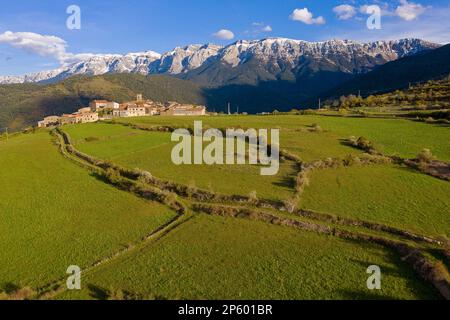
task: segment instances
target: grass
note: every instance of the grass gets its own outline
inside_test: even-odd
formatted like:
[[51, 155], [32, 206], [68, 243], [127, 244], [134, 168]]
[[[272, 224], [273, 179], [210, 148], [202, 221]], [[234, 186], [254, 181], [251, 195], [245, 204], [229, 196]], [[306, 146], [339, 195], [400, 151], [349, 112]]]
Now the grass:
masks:
[[[294, 116], [256, 116], [210, 117], [196, 118], [202, 120], [206, 126], [221, 128], [240, 125], [244, 127], [257, 128], [279, 128], [291, 130], [309, 126], [316, 123], [335, 136], [335, 142], [339, 145], [339, 140], [350, 136], [363, 137], [375, 142], [376, 147], [385, 153], [391, 155], [396, 154], [403, 157], [414, 157], [424, 148], [429, 148], [440, 160], [450, 161], [450, 151], [449, 126], [431, 125], [424, 123], [398, 119], [347, 118], [343, 117], [313, 116]], [[120, 119], [119, 122], [138, 124], [149, 126], [159, 125], [186, 126], [193, 126], [194, 118], [146, 117], [147, 118]], [[285, 148], [290, 146], [282, 143], [280, 147]], [[292, 135], [301, 135], [301, 133], [292, 133]]]
[[[203, 189], [230, 195], [236, 194], [247, 195], [255, 190], [259, 197], [275, 200], [283, 200], [293, 195], [293, 180], [295, 176], [295, 165], [288, 161], [281, 163], [280, 172], [274, 176], [260, 176], [260, 166], [252, 165], [217, 165], [213, 166], [203, 165], [186, 165], [176, 166], [171, 159], [171, 152], [176, 143], [170, 141], [171, 137], [170, 133], [147, 132], [117, 125], [103, 124], [88, 124], [84, 125], [70, 126], [63, 128], [71, 136], [78, 150], [102, 159], [109, 160], [129, 168], [139, 168], [149, 171], [156, 177], [188, 185], [193, 183], [198, 187]], [[96, 137], [98, 141], [86, 142], [86, 137]]]
[[308, 209], [344, 216], [378, 222], [426, 234], [450, 236], [450, 220], [448, 216], [450, 209], [450, 183], [433, 178], [405, 168], [389, 166], [374, 166], [372, 167], [359, 167], [332, 169], [316, 171], [311, 175], [310, 186], [306, 188], [301, 200], [301, 206]]
[[[436, 297], [434, 291], [417, 279], [408, 267], [390, 252], [378, 246], [345, 241], [334, 238], [253, 221], [200, 215], [181, 226], [156, 243], [151, 244], [139, 251], [116, 260], [85, 276], [85, 286], [81, 292], [66, 292], [59, 299], [82, 299], [105, 298], [105, 292], [120, 289], [148, 298], [185, 299], [401, 299], [431, 299]], [[366, 286], [367, 275], [365, 270], [372, 264], [380, 265], [383, 273], [382, 291], [369, 291]]]
[[[162, 238], [144, 244], [84, 274], [82, 292], [64, 292], [59, 299], [81, 299], [106, 298], [107, 291], [120, 290], [133, 293], [142, 298], [233, 299], [435, 299], [436, 292], [420, 280], [414, 272], [391, 251], [376, 245], [348, 241], [259, 222], [195, 214], [192, 219], [172, 230]], [[0, 140], [0, 233], [2, 237], [0, 244], [0, 286], [38, 287], [66, 276], [67, 266], [75, 264], [83, 268], [139, 240], [174, 217], [175, 213], [161, 205], [139, 199], [97, 180], [87, 170], [77, 166], [60, 155], [47, 132], [39, 131], [35, 134], [15, 136], [8, 141]], [[448, 183], [406, 168], [388, 165], [315, 170], [300, 200], [300, 207], [326, 213], [377, 222], [428, 235], [449, 237], [450, 187]], [[441, 160], [450, 160], [449, 128], [404, 120], [375, 119], [293, 115], [289, 116], [248, 116], [187, 118], [179, 117], [150, 117], [117, 120], [147, 126], [193, 127], [194, 120], [203, 120], [205, 128], [279, 128], [281, 132], [281, 147], [307, 161], [336, 157], [340, 158], [361, 152], [340, 143], [343, 138], [364, 136], [383, 152], [412, 158], [427, 147]], [[169, 133], [143, 131], [120, 125], [98, 123], [63, 127], [79, 151], [128, 167], [148, 170], [156, 177], [221, 193], [247, 195], [254, 190], [260, 198], [279, 200], [293, 197], [296, 169], [292, 162], [284, 161], [277, 176], [260, 176], [259, 166], [238, 166], [174, 165], [171, 160], [172, 144]], [[367, 267], [374, 264], [380, 266], [383, 273], [382, 290], [374, 292], [366, 289]], [[323, 131], [309, 132], [313, 124], [323, 127]]]
[[131, 243], [137, 242], [143, 237], [174, 217], [175, 213], [160, 204], [144, 201], [127, 193], [119, 191], [94, 178], [90, 173], [62, 157], [46, 131], [34, 134], [17, 136], [9, 140], [0, 142], [0, 190], [0, 233], [2, 237], [0, 244], [0, 289], [8, 285], [38, 287], [65, 277], [67, 267], [74, 264], [83, 268]]

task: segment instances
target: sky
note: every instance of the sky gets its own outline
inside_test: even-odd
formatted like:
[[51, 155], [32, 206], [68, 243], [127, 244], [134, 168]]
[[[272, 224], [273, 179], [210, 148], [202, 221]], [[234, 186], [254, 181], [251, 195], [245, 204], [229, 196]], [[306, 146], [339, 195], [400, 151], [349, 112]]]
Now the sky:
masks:
[[[107, 53], [122, 54], [152, 50], [162, 54], [176, 47], [196, 43], [200, 44], [211, 43], [226, 45], [239, 40], [251, 40], [272, 37], [280, 37], [311, 41], [322, 41], [332, 39], [350, 39], [364, 42], [415, 37], [439, 43], [450, 43], [450, 1], [444, 0], [271, 0], [131, 0], [124, 1], [111, 0], [16, 0], [3, 2], [0, 12], [0, 75], [22, 75], [27, 73], [54, 69], [92, 54]], [[381, 29], [367, 29], [367, 6], [376, 5], [381, 9]], [[69, 10], [74, 5], [81, 11], [78, 19], [77, 11]], [[67, 27], [68, 18], [72, 28]], [[80, 28], [75, 24], [80, 20]]]

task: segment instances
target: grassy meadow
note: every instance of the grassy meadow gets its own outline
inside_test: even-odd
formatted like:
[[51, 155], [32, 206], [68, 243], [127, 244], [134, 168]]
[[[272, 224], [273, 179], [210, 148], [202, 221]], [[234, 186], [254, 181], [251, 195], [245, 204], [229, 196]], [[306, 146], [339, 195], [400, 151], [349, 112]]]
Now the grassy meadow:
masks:
[[[194, 199], [183, 195], [176, 197], [190, 209], [181, 220], [154, 239], [142, 241], [144, 237], [174, 219], [175, 213], [162, 204], [142, 200], [129, 192], [121, 191], [61, 155], [53, 137], [45, 130], [0, 141], [0, 233], [2, 237], [0, 244], [0, 289], [9, 285], [38, 288], [65, 277], [67, 266], [74, 264], [85, 268], [100, 260], [104, 261], [84, 273], [82, 291], [64, 291], [53, 298], [60, 299], [121, 299], [124, 293], [143, 299], [438, 299], [437, 291], [419, 277], [396, 252], [367, 241], [353, 241], [259, 221], [206, 215], [192, 210]], [[279, 116], [153, 117], [116, 119], [114, 123], [100, 123], [63, 126], [62, 130], [68, 133], [75, 148], [83, 153], [131, 169], [144, 169], [159, 178], [227, 195], [248, 195], [255, 191], [259, 198], [279, 201], [293, 199], [299, 167], [295, 162], [283, 160], [277, 176], [260, 176], [260, 166], [252, 165], [173, 165], [170, 155], [174, 146], [170, 133], [139, 130], [123, 124], [145, 127], [168, 126], [175, 128], [193, 127], [195, 120], [202, 120], [205, 128], [280, 128], [280, 146], [306, 162], [357, 155], [364, 153], [342, 143], [345, 138], [365, 136], [384, 154], [413, 158], [426, 147], [440, 160], [450, 162], [450, 127], [398, 119], [383, 119], [285, 115]], [[450, 183], [399, 165], [379, 164], [313, 170], [298, 200], [298, 208], [377, 223], [441, 239], [450, 238]], [[368, 291], [366, 268], [371, 265], [379, 265], [384, 273], [382, 291]], [[378, 234], [382, 233], [359, 226], [345, 226], [346, 230]], [[271, 207], [277, 217], [304, 218]], [[137, 245], [111, 260], [101, 260], [131, 245]]]
[[[89, 284], [80, 292], [67, 292], [57, 298], [64, 299], [90, 299], [107, 296], [119, 289], [136, 294], [142, 297], [164, 299], [387, 299], [420, 299], [433, 298], [435, 293], [427, 286], [416, 280], [413, 273], [392, 253], [374, 245], [366, 245], [270, 225], [264, 223], [201, 215], [183, 224], [157, 243], [150, 244], [138, 252], [131, 253], [88, 274], [85, 281]], [[367, 265], [375, 264], [386, 270], [384, 281], [386, 285], [381, 291], [373, 293], [367, 291], [365, 280]]]
[[[99, 158], [111, 161], [131, 169], [136, 168], [147, 170], [157, 177], [187, 185], [193, 184], [200, 188], [228, 195], [247, 195], [254, 191], [261, 197], [276, 200], [281, 200], [292, 196], [293, 190], [293, 180], [295, 176], [295, 164], [288, 161], [281, 163], [279, 173], [275, 176], [260, 176], [260, 166], [252, 165], [216, 165], [212, 166], [206, 165], [188, 165], [176, 166], [171, 159], [171, 152], [176, 143], [171, 141], [171, 133], [147, 132], [118, 125], [102, 124], [85, 124], [65, 127], [64, 130], [69, 134], [77, 148], [81, 151]], [[95, 137], [94, 141], [85, 141], [90, 139]]]
[[370, 166], [320, 170], [313, 173], [310, 179], [310, 186], [306, 188], [300, 202], [302, 207], [326, 213], [333, 213], [340, 216], [355, 218], [391, 225], [400, 228], [426, 234], [450, 237], [450, 186], [448, 182], [439, 180], [406, 168], [391, 166]]
[[47, 131], [33, 134], [16, 136], [8, 141], [0, 141], [0, 233], [2, 237], [0, 244], [0, 289], [13, 286], [20, 287], [29, 286], [37, 288], [65, 277], [67, 266], [78, 265], [83, 268], [138, 241], [173, 218], [175, 213], [160, 204], [142, 200], [128, 193], [120, 191], [94, 178], [90, 172], [63, 158]]
[[[240, 126], [244, 128], [280, 128], [284, 132], [289, 132], [293, 135], [301, 135], [301, 132], [295, 134], [295, 130], [317, 124], [324, 130], [330, 132], [336, 145], [340, 140], [353, 136], [358, 137], [363, 136], [374, 142], [376, 147], [384, 153], [391, 155], [398, 155], [404, 157], [414, 157], [424, 148], [429, 148], [440, 160], [450, 161], [450, 143], [448, 126], [438, 125], [431, 125], [421, 122], [399, 119], [385, 119], [319, 116], [305, 116], [287, 115], [285, 116], [244, 116], [222, 117], [186, 118], [154, 117], [127, 119], [119, 119], [118, 122], [137, 124], [144, 126], [170, 125], [177, 127], [193, 126], [194, 120], [202, 120], [205, 126], [216, 128], [226, 128], [236, 126]], [[290, 145], [281, 143], [281, 147], [287, 149]]]

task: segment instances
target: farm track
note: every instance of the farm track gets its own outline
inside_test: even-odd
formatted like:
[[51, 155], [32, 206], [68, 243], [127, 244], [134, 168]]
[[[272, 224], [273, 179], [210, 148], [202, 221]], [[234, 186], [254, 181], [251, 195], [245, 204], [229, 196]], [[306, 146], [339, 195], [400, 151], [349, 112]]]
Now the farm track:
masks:
[[[296, 228], [305, 231], [314, 232], [349, 240], [354, 240], [375, 243], [397, 252], [403, 261], [407, 262], [423, 279], [433, 285], [441, 294], [444, 298], [450, 300], [450, 278], [447, 269], [445, 277], [436, 277], [436, 261], [427, 254], [427, 249], [442, 250], [441, 246], [443, 242], [429, 237], [371, 222], [353, 219], [342, 218], [337, 216], [301, 210], [291, 213], [295, 216], [310, 219], [323, 224], [306, 221], [300, 221], [269, 214], [261, 210], [270, 209], [285, 214], [287, 210], [282, 204], [262, 199], [255, 203], [250, 203], [244, 198], [234, 202], [232, 198], [224, 198], [220, 195], [213, 194], [211, 198], [199, 199], [180, 191], [180, 188], [173, 187], [169, 191], [182, 199], [184, 210], [176, 219], [143, 239], [141, 243], [125, 249], [111, 256], [103, 259], [83, 271], [91, 272], [97, 268], [132, 251], [138, 250], [151, 242], [159, 240], [183, 223], [187, 222], [197, 213], [211, 214], [236, 218], [243, 218], [261, 221], [272, 224]], [[60, 146], [60, 150], [66, 158], [89, 170], [105, 170], [100, 166], [96, 165], [77, 155], [68, 135], [56, 129], [55, 133]], [[396, 241], [390, 237], [384, 237], [380, 235], [369, 235], [364, 233], [340, 229], [337, 225], [361, 228], [362, 230], [380, 232], [396, 237]], [[40, 298], [47, 299], [52, 298], [61, 292], [56, 291], [49, 296], [44, 293]], [[192, 203], [193, 213], [187, 213], [185, 201]], [[298, 163], [301, 172], [305, 165], [297, 158], [292, 160]], [[160, 189], [160, 185], [152, 183], [151, 187], [163, 192], [168, 190]], [[159, 128], [153, 129], [146, 129], [146, 131], [163, 131]], [[170, 131], [170, 128], [163, 127], [165, 132]], [[60, 280], [57, 284], [62, 284], [65, 280]], [[45, 287], [50, 288], [56, 284], [52, 284]], [[327, 223], [334, 224], [335, 226], [326, 225]], [[219, 214], [213, 212], [218, 209]], [[130, 180], [130, 176], [124, 178]], [[216, 200], [222, 200], [219, 204]], [[137, 183], [132, 179], [132, 183]]]

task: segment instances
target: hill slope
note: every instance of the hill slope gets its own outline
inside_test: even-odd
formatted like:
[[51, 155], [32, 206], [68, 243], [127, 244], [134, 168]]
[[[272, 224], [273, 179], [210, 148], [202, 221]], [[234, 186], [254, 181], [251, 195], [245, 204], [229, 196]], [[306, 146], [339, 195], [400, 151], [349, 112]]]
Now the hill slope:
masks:
[[106, 99], [121, 102], [133, 99], [137, 93], [142, 93], [146, 98], [158, 101], [164, 101], [173, 100], [186, 103], [206, 104], [203, 91], [199, 86], [188, 81], [166, 76], [152, 76], [148, 77], [134, 74], [115, 74], [94, 77], [82, 76], [77, 76], [55, 84], [43, 85], [33, 84], [0, 85], [0, 128], [9, 127], [12, 131], [21, 129], [27, 126], [35, 124], [42, 117], [54, 114], [70, 113], [75, 111], [79, 108], [88, 104], [91, 99]]
[[450, 74], [450, 44], [440, 48], [430, 51], [420, 53], [416, 55], [403, 58], [386, 64], [377, 68], [373, 71], [356, 77], [326, 93], [324, 97], [337, 97], [342, 95], [357, 94], [360, 89], [362, 95], [368, 95], [378, 93], [393, 91], [399, 89], [406, 88], [411, 83], [423, 82], [428, 80], [441, 78]]

